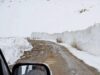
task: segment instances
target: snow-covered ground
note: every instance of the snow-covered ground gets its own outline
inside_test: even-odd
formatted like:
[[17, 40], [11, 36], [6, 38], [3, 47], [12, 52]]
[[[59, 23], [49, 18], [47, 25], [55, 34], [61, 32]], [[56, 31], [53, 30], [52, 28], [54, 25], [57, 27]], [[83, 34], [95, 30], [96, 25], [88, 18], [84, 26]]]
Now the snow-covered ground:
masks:
[[86, 63], [88, 65], [93, 67], [99, 71], [100, 73], [100, 65], [99, 67], [100, 63], [100, 56], [96, 56], [84, 51], [80, 51], [75, 48], [74, 48], [69, 45], [63, 44], [59, 44], [65, 46], [71, 53], [79, 59]]
[[0, 37], [19, 36], [29, 36], [31, 32], [43, 32], [52, 33], [56, 33], [60, 32], [60, 33], [67, 30], [70, 31], [75, 30], [79, 30], [84, 29], [96, 23], [100, 22], [100, 0], [0, 0]]
[[3, 52], [6, 59], [9, 65], [10, 65], [15, 63], [17, 59], [19, 59], [22, 54], [23, 56], [24, 51], [28, 51], [32, 49], [32, 46], [31, 45], [26, 39], [22, 38], [0, 38], [0, 47], [2, 51]]
[[[82, 60], [86, 63], [100, 70], [100, 66], [99, 68], [100, 62], [100, 45], [100, 33], [99, 35], [100, 30], [100, 26], [99, 24], [94, 26], [87, 29], [86, 28], [96, 23], [100, 23], [100, 0], [0, 0], [0, 37], [8, 37], [15, 36], [13, 37], [20, 36], [29, 36], [31, 32], [42, 32], [55, 33], [57, 34], [37, 33], [32, 33], [32, 35], [31, 39], [36, 39], [49, 40], [54, 42], [59, 41], [68, 46], [68, 45], [71, 47], [68, 47], [71, 52], [76, 56]], [[23, 50], [29, 50], [31, 49], [31, 45], [24, 39], [17, 38], [0, 38], [0, 47], [2, 48], [3, 52], [6, 56], [8, 63], [11, 64], [15, 62], [23, 53]], [[76, 30], [80, 30], [80, 31], [74, 31]], [[82, 29], [86, 29], [85, 30], [81, 30]], [[71, 31], [72, 32], [69, 32], [67, 31]], [[66, 32], [62, 32], [65, 31], [66, 31]], [[77, 49], [72, 49], [75, 48]], [[82, 53], [82, 57], [81, 55]]]
[[[73, 32], [67, 32], [67, 31], [62, 33], [50, 34], [50, 35], [46, 33], [32, 33], [31, 39], [34, 38], [32, 39], [43, 40], [52, 41], [60, 44], [63, 45], [68, 48], [70, 52], [78, 58], [82, 60], [87, 64], [98, 69], [100, 72], [100, 65], [99, 67], [100, 63], [100, 33], [99, 35], [100, 29], [100, 24], [95, 24], [95, 25], [84, 30], [77, 31]], [[61, 43], [58, 42], [60, 41]]]

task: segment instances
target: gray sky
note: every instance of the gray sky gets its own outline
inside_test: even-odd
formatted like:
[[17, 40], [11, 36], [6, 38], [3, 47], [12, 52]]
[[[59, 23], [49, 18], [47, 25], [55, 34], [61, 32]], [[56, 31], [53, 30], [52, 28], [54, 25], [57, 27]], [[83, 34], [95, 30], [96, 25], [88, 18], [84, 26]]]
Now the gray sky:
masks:
[[[6, 0], [2, 3], [0, 3], [0, 37], [20, 36], [28, 36], [33, 32], [42, 32], [53, 33], [57, 33], [65, 31], [69, 31], [78, 30], [84, 29], [96, 23], [100, 22], [100, 14], [99, 16], [100, 11], [99, 6], [100, 8], [100, 1], [98, 0], [79, 0], [48, 0], [50, 1], [44, 0], [13, 0], [13, 2], [9, 2], [9, 0]], [[83, 11], [82, 12], [82, 13], [79, 12]]]

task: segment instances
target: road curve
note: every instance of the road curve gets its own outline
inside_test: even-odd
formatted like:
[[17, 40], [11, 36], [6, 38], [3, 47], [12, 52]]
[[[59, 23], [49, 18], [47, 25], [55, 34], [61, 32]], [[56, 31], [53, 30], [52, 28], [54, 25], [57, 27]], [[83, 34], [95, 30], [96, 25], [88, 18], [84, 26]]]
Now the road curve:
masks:
[[100, 73], [95, 69], [86, 65], [85, 63], [78, 59], [74, 56], [63, 46], [61, 46], [52, 42], [48, 41], [36, 40], [30, 40], [28, 41], [32, 44], [33, 48], [32, 51], [30, 51], [24, 52], [24, 55], [20, 58], [22, 59], [20, 59], [15, 63], [24, 62], [36, 62], [45, 63], [49, 65], [53, 75], [100, 75]]

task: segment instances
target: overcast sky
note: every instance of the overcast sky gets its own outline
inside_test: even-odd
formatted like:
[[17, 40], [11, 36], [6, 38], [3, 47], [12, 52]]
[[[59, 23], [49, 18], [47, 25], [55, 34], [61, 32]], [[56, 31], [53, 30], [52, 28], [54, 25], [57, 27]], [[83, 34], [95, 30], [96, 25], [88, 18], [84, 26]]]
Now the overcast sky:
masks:
[[53, 33], [57, 33], [67, 31], [79, 30], [84, 29], [94, 24], [95, 23], [99, 23], [100, 21], [100, 1], [98, 0], [12, 0], [12, 3], [11, 0], [0, 0], [1, 1], [0, 4], [0, 37], [4, 37], [19, 36], [28, 36], [33, 32], [42, 32]]

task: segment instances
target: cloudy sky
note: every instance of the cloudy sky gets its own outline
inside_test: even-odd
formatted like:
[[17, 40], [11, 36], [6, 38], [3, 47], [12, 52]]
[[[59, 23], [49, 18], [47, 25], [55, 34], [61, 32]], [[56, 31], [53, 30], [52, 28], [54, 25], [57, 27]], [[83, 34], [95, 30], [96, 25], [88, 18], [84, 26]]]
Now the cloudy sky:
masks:
[[94, 24], [95, 23], [99, 23], [100, 21], [100, 2], [99, 0], [0, 0], [0, 37], [4, 37], [19, 36], [28, 36], [33, 32], [42, 32], [53, 33], [57, 33], [67, 31], [73, 31], [78, 30], [85, 29], [90, 26]]

